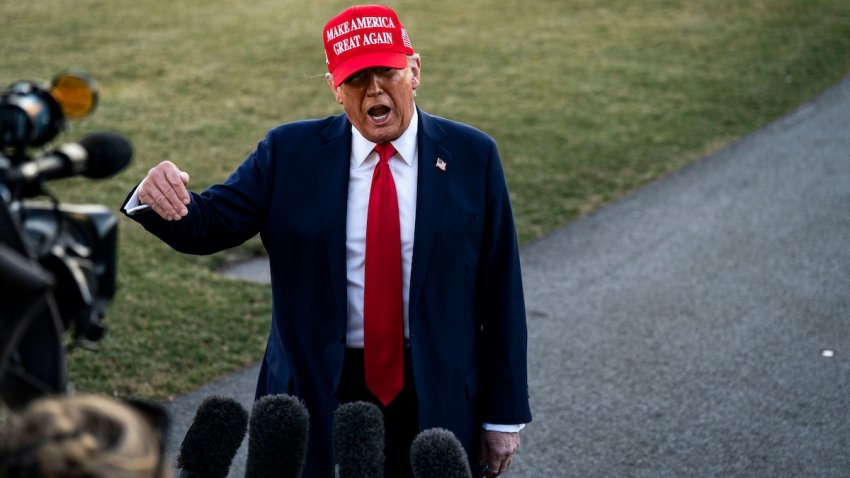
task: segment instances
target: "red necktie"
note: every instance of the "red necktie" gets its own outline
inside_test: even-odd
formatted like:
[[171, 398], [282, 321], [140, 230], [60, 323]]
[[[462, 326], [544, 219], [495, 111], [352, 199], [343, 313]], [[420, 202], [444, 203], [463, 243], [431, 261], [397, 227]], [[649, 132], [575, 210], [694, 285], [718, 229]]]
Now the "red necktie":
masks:
[[367, 387], [386, 407], [404, 386], [403, 357], [403, 308], [400, 227], [397, 194], [388, 160], [397, 152], [391, 143], [381, 143], [374, 148], [379, 155], [379, 161], [373, 173], [368, 210], [366, 244], [364, 299], [364, 356], [365, 378]]

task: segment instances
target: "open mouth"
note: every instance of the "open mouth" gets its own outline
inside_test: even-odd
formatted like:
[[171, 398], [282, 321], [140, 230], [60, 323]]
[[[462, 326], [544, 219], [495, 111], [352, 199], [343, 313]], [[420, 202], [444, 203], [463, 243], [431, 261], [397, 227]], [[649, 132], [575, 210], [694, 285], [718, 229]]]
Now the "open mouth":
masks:
[[391, 110], [390, 108], [384, 105], [378, 105], [370, 108], [367, 113], [372, 120], [375, 124], [382, 124], [388, 120]]

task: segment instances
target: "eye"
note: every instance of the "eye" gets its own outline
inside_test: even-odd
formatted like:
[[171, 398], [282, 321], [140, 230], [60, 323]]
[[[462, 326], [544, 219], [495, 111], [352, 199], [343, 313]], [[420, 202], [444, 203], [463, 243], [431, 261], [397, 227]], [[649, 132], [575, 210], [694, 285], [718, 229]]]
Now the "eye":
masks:
[[376, 70], [376, 75], [382, 78], [387, 79], [391, 79], [395, 77], [395, 75], [401, 70], [390, 68], [381, 68]]
[[364, 71], [360, 71], [348, 77], [343, 83], [348, 85], [355, 86], [363, 83], [366, 75]]
[[348, 77], [343, 83], [353, 87], [359, 87], [365, 85], [370, 79], [373, 76], [387, 79], [392, 77], [396, 73], [396, 69], [385, 67], [376, 67], [359, 71]]

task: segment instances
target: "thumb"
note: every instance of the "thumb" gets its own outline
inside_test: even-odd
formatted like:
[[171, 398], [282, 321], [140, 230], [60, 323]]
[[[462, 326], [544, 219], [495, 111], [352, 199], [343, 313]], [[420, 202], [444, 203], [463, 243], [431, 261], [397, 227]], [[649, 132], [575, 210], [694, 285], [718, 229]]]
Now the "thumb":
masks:
[[180, 171], [180, 177], [184, 185], [188, 185], [189, 181], [190, 181], [190, 177], [188, 173], [184, 171]]

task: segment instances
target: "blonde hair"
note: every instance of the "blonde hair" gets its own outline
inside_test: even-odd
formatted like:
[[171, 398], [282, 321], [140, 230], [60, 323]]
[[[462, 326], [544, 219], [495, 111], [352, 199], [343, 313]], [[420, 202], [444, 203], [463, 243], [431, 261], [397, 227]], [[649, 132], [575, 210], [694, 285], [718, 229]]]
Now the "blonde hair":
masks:
[[168, 467], [163, 465], [161, 442], [153, 428], [139, 413], [124, 403], [104, 397], [89, 395], [81, 395], [39, 399], [28, 406], [21, 415], [12, 417], [6, 445], [16, 452], [11, 453], [13, 460], [46, 478], [150, 478], [171, 476]]

